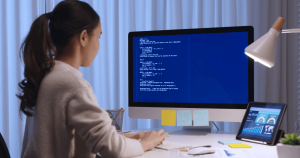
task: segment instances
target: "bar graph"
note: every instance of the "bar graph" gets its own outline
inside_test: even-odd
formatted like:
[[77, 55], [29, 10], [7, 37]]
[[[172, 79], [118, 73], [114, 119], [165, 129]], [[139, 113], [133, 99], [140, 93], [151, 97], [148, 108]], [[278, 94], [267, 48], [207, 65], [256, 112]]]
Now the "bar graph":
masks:
[[243, 128], [243, 132], [257, 133], [261, 133], [261, 132], [263, 128], [263, 126], [257, 126], [257, 127]]

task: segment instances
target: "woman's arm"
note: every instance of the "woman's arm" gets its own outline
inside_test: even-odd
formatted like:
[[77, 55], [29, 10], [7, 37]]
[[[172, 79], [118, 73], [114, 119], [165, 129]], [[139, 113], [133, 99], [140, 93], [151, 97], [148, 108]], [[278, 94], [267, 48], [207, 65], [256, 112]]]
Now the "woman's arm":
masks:
[[158, 145], [163, 143], [164, 138], [169, 136], [169, 134], [166, 134], [163, 129], [160, 129], [158, 132], [154, 131], [142, 131], [138, 133], [134, 133], [130, 134], [126, 133], [120, 133], [118, 134], [123, 135], [128, 138], [135, 139], [139, 140], [142, 139], [140, 142], [144, 151], [147, 151], [152, 149]]
[[74, 127], [75, 131], [85, 142], [86, 147], [92, 152], [95, 153], [99, 152], [103, 157], [133, 157], [142, 155], [144, 153], [144, 149], [139, 141], [134, 139], [130, 139], [117, 133], [116, 128], [112, 125], [112, 121], [107, 112], [99, 107], [95, 96], [91, 90], [87, 88], [83, 88], [74, 93], [76, 94], [69, 102], [66, 108], [67, 124], [70, 127]]
[[131, 157], [138, 156], [142, 155], [144, 151], [147, 151], [152, 149], [156, 146], [162, 143], [163, 139], [168, 136], [163, 130], [157, 131], [159, 132], [154, 131], [148, 132], [144, 131], [140, 132], [138, 137], [133, 135], [127, 135], [140, 140], [141, 137], [141, 141], [133, 139], [129, 139], [121, 135], [116, 131], [115, 127], [111, 125], [112, 121], [106, 111], [100, 108], [98, 104], [95, 96], [92, 91], [87, 88], [84, 88], [79, 90], [76, 94], [73, 99], [71, 99], [66, 109], [67, 123], [70, 127], [74, 127], [76, 132], [86, 143], [86, 146], [94, 153], [98, 152], [105, 157]]

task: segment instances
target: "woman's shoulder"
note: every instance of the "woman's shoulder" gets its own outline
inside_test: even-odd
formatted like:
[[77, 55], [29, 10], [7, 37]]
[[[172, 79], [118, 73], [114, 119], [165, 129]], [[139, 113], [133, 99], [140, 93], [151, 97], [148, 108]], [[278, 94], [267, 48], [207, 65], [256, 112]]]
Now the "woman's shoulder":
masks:
[[43, 79], [41, 84], [41, 88], [45, 88], [48, 90], [58, 90], [69, 91], [73, 91], [75, 92], [76, 90], [89, 87], [89, 85], [82, 77], [75, 73], [71, 71], [65, 70], [51, 70], [51, 71], [47, 73]]

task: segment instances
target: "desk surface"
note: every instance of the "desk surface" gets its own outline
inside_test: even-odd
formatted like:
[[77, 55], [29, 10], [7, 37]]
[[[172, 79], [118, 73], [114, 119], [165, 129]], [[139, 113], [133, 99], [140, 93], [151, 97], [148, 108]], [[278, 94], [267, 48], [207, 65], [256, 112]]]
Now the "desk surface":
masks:
[[[218, 143], [218, 141], [223, 140], [235, 140], [235, 134], [228, 134], [221, 132], [218, 132], [214, 133], [210, 133], [204, 136], [198, 135], [200, 136], [184, 135], [170, 135], [170, 137], [167, 137], [166, 140], [185, 144], [189, 144], [193, 146], [208, 145], [212, 145], [211, 149], [212, 148], [217, 148], [232, 149], [227, 145], [223, 145]], [[253, 147], [250, 149], [242, 149], [243, 150], [247, 150], [251, 152], [256, 158], [265, 158], [267, 157], [278, 158], [276, 146], [271, 146], [254, 143], [246, 142], [242, 144], [247, 144]], [[169, 151], [167, 151], [159, 149], [153, 149], [150, 151], [148, 151], [143, 154], [143, 156], [138, 157], [134, 157], [137, 158], [167, 158], [169, 155]], [[133, 132], [139, 132], [139, 130], [130, 130]], [[236, 150], [240, 150], [241, 149], [236, 149]]]

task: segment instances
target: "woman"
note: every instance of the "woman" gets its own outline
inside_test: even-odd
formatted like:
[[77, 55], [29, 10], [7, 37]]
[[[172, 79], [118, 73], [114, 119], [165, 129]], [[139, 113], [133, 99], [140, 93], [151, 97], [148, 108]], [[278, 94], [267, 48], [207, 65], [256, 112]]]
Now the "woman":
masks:
[[[136, 135], [121, 135], [117, 133], [115, 128], [111, 124], [111, 120], [106, 112], [98, 106], [96, 98], [89, 83], [82, 78], [82, 73], [78, 70], [79, 66], [87, 67], [91, 65], [99, 49], [99, 43], [98, 38], [102, 35], [100, 19], [96, 12], [85, 2], [71, 0], [73, 1], [63, 1], [58, 4], [51, 13], [43, 14], [33, 22], [29, 33], [21, 47], [21, 53], [25, 66], [24, 74], [25, 79], [19, 83], [22, 93], [18, 96], [21, 100], [20, 111], [27, 115], [26, 125], [21, 156], [25, 158], [42, 157], [53, 157], [57, 158], [62, 157], [85, 157], [94, 158], [97, 151], [104, 157], [129, 157], [142, 155], [144, 151], [150, 150], [163, 141], [167, 135], [163, 130], [148, 132], [142, 132]], [[135, 140], [141, 138], [141, 141]]]

